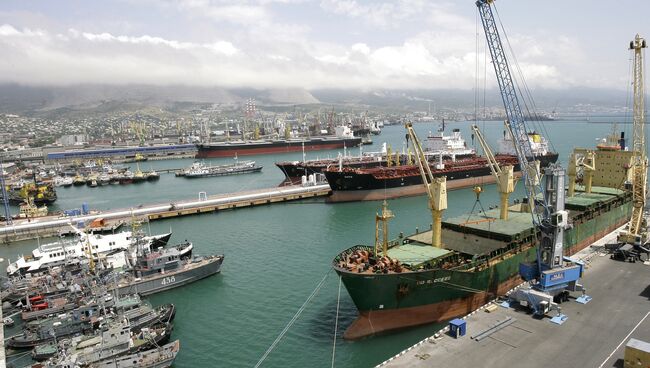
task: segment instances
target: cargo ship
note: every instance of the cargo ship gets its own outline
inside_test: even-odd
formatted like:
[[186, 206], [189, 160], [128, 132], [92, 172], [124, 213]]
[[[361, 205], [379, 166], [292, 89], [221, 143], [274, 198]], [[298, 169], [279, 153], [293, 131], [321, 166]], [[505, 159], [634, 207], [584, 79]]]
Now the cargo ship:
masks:
[[345, 126], [337, 126], [335, 136], [323, 136], [287, 139], [267, 140], [233, 141], [198, 144], [196, 158], [232, 157], [237, 156], [277, 153], [324, 150], [355, 147], [361, 144], [362, 137], [355, 137], [349, 127]]
[[[288, 161], [276, 162], [276, 166], [285, 174], [285, 182], [294, 184], [300, 182], [302, 176], [308, 176], [314, 174], [321, 173], [325, 170], [333, 167], [360, 168], [387, 167], [387, 158], [390, 154], [392, 160], [398, 162], [402, 165], [407, 164], [409, 160], [407, 153], [395, 153], [396, 157], [392, 157], [393, 153], [388, 149], [385, 144], [380, 152], [373, 152], [363, 153], [357, 156], [344, 156], [335, 158], [321, 159], [302, 161]], [[475, 155], [475, 150], [467, 147], [466, 141], [463, 138], [459, 129], [453, 129], [451, 136], [444, 134], [444, 121], [437, 132], [433, 134], [430, 133], [424, 143], [425, 154], [431, 161], [442, 155], [443, 160], [451, 160], [467, 158]]]
[[[500, 220], [498, 210], [490, 210], [477, 214], [464, 215], [443, 220], [441, 230], [442, 247], [433, 247], [431, 231], [420, 232], [384, 242], [383, 249], [378, 249], [379, 240], [375, 239], [375, 245], [356, 245], [341, 252], [333, 260], [332, 266], [340, 277], [359, 312], [357, 319], [347, 328], [344, 338], [356, 339], [413, 326], [444, 321], [467, 314], [522, 282], [518, 273], [519, 263], [535, 261], [536, 251], [533, 240], [540, 235], [533, 226], [526, 202], [509, 206], [509, 220]], [[569, 171], [569, 193], [566, 200], [566, 207], [569, 211], [570, 228], [564, 232], [565, 255], [574, 254], [628, 221], [632, 207], [632, 193], [622, 188], [624, 183], [629, 181], [632, 152], [621, 150], [577, 150], [574, 154], [589, 156], [594, 154], [596, 167], [594, 171], [584, 171], [581, 178]], [[377, 221], [388, 217], [382, 212]]]
[[[425, 192], [418, 166], [414, 165], [397, 165], [396, 161], [392, 166], [380, 166], [365, 168], [330, 166], [322, 171], [332, 191], [332, 195], [327, 198], [329, 202], [339, 202], [369, 200], [379, 200], [409, 196], [421, 195]], [[494, 178], [491, 174], [486, 158], [475, 154], [445, 158], [438, 155], [438, 161], [429, 163], [435, 176], [447, 176], [447, 189], [457, 189], [471, 187], [480, 184], [494, 183]], [[528, 136], [536, 159], [540, 162], [541, 168], [557, 161], [558, 157], [557, 153], [549, 151], [547, 142], [542, 136], [532, 131]], [[511, 140], [506, 137], [500, 141], [500, 154], [495, 156], [500, 165], [513, 165], [516, 175], [520, 176], [518, 163]]]

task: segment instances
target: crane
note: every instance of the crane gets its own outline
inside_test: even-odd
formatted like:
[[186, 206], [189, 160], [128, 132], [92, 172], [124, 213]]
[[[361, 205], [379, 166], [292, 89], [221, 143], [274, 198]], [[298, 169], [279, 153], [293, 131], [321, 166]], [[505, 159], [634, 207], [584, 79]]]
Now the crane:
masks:
[[632, 194], [633, 206], [631, 219], [625, 231], [621, 232], [618, 237], [618, 242], [629, 244], [636, 246], [643, 246], [647, 239], [647, 226], [643, 215], [643, 211], [645, 206], [646, 194], [648, 159], [646, 155], [644, 126], [645, 120], [644, 99], [645, 99], [643, 79], [643, 56], [642, 49], [646, 47], [646, 41], [637, 34], [634, 40], [630, 42], [629, 49], [634, 51], [633, 84], [633, 129]]
[[520, 275], [532, 285], [528, 288], [521, 288], [513, 295], [514, 299], [531, 307], [536, 315], [544, 315], [554, 308], [559, 314], [551, 321], [562, 324], [567, 318], [559, 312], [560, 308], [555, 302], [556, 297], [565, 297], [569, 291], [582, 291], [583, 295], [577, 300], [583, 304], [592, 299], [584, 294], [584, 288], [578, 283], [583, 271], [583, 265], [576, 262], [567, 262], [563, 254], [563, 233], [568, 224], [568, 212], [564, 207], [565, 200], [564, 169], [558, 165], [552, 165], [546, 168], [543, 176], [534, 160], [534, 156], [527, 132], [526, 125], [517, 90], [501, 40], [492, 9], [494, 0], [477, 0], [476, 2], [490, 53], [507, 119], [506, 125], [512, 133], [513, 142], [521, 170], [533, 224], [540, 233], [535, 264], [520, 264]]
[[406, 138], [412, 142], [417, 163], [428, 198], [428, 204], [432, 214], [432, 246], [439, 248], [442, 247], [441, 232], [442, 214], [447, 207], [446, 176], [434, 177], [419, 140], [410, 122], [406, 124], [407, 134]]
[[492, 174], [495, 178], [500, 195], [500, 219], [504, 220], [508, 220], [508, 210], [509, 196], [514, 190], [514, 169], [512, 165], [500, 166], [482, 133], [476, 125], [472, 125], [472, 129], [483, 150]]

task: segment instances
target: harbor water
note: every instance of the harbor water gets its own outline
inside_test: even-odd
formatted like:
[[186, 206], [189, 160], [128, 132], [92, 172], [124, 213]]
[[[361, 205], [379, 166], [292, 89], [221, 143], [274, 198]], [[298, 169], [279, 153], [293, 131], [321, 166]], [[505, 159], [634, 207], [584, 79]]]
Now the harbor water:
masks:
[[[222, 273], [193, 284], [149, 297], [153, 304], [174, 303], [177, 308], [173, 337], [181, 340], [181, 350], [174, 367], [249, 367], [254, 366], [323, 278], [325, 282], [295, 323], [263, 362], [261, 367], [331, 367], [339, 286], [337, 277], [330, 267], [332, 258], [342, 250], [356, 244], [371, 244], [374, 240], [374, 217], [382, 203], [370, 202], [327, 204], [322, 198], [307, 201], [283, 203], [152, 222], [149, 226], [152, 233], [166, 232], [171, 228], [174, 234], [170, 242], [192, 241], [198, 254], [224, 253], [225, 257]], [[248, 156], [264, 167], [262, 173], [191, 180], [162, 173], [160, 181], [126, 185], [111, 185], [97, 188], [81, 187], [57, 188], [59, 198], [50, 210], [78, 209], [84, 202], [94, 209], [135, 208], [141, 204], [166, 203], [198, 197], [199, 192], [214, 194], [278, 186], [284, 174], [272, 163], [283, 160], [302, 160], [302, 153]], [[377, 364], [436, 331], [439, 326], [430, 325], [354, 342], [342, 340], [343, 332], [356, 316], [356, 309], [342, 286], [336, 346], [335, 367], [365, 367]], [[575, 146], [594, 147], [596, 139], [610, 134], [612, 125], [570, 121], [552, 121], [544, 124], [546, 131], [541, 132], [552, 142], [565, 168], [570, 150]], [[396, 216], [390, 223], [391, 237], [414, 232], [416, 228], [428, 229], [431, 217], [424, 196], [389, 200], [389, 206]], [[470, 211], [476, 200], [471, 188], [449, 192], [447, 216], [456, 216]], [[395, 150], [401, 151], [405, 132], [402, 126], [384, 127], [381, 135], [373, 137], [374, 145], [363, 147], [364, 151], [378, 151], [385, 140]], [[7, 261], [34, 248], [38, 241], [26, 241], [0, 246], [0, 256]], [[140, 162], [141, 170], [187, 167], [193, 160]], [[489, 122], [480, 126], [494, 148], [503, 131], [501, 122]], [[479, 200], [484, 208], [498, 204], [497, 188], [489, 184]], [[448, 122], [446, 129], [460, 128], [468, 144], [472, 145], [470, 122]], [[420, 139], [438, 128], [438, 124], [415, 124]], [[307, 159], [335, 157], [338, 151], [306, 152]], [[618, 125], [630, 136], [631, 125]], [[230, 159], [214, 159], [212, 163], [228, 163]], [[523, 195], [522, 185], [517, 184], [517, 194]], [[358, 154], [359, 148], [352, 148], [349, 153]]]

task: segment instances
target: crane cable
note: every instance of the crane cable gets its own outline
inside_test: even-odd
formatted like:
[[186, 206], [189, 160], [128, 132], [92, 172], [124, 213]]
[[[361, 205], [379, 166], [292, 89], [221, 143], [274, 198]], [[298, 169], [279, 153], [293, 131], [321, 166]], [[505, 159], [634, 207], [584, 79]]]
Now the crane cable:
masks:
[[333, 268], [330, 268], [309, 296], [280, 333], [262, 356], [258, 361], [254, 367], [259, 368], [264, 361], [284, 336], [290, 328], [296, 321], [309, 303], [315, 296], [325, 283], [326, 280]]
[[[510, 57], [517, 73], [519, 83], [514, 84], [522, 98], [522, 102], [530, 119], [533, 120], [533, 125], [539, 127], [540, 131], [547, 137], [547, 141], [553, 151], [557, 151], [552, 142], [546, 128], [545, 124], [539, 123], [539, 118], [536, 111], [536, 106], [530, 90], [527, 84], [515, 54], [513, 51], [508, 35], [502, 22], [497, 8], [493, 3], [492, 6], [496, 14], [496, 16], [510, 53]], [[523, 92], [520, 86], [520, 83], [523, 87]]]
[[336, 343], [338, 331], [338, 324], [340, 305], [340, 301], [341, 289], [342, 279], [340, 275], [339, 276], [338, 292], [337, 301], [336, 313], [335, 322], [335, 327], [333, 341], [332, 355], [331, 368], [334, 368], [335, 364], [335, 359]]

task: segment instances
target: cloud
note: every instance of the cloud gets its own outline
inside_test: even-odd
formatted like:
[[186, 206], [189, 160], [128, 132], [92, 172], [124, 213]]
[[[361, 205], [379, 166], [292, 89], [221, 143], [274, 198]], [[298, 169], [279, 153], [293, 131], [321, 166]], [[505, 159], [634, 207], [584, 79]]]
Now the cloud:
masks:
[[[253, 0], [247, 1], [169, 0], [164, 2], [152, 2], [150, 11], [163, 8], [164, 15], [178, 21], [177, 29], [141, 32], [91, 30], [74, 23], [55, 24], [39, 21], [44, 27], [5, 20], [0, 26], [0, 81], [33, 84], [112, 83], [179, 84], [232, 87], [343, 88], [377, 88], [386, 89], [455, 88], [470, 89], [475, 86], [476, 61], [487, 70], [487, 87], [496, 86], [489, 61], [484, 65], [485, 49], [476, 54], [474, 20], [455, 13], [452, 6], [446, 3], [412, 0], [399, 0], [392, 2], [364, 2], [353, 0], [324, 0], [318, 3], [304, 3], [300, 0]], [[568, 86], [596, 80], [581, 78], [588, 72], [567, 68], [567, 63], [579, 63], [583, 61], [578, 43], [571, 38], [543, 33], [524, 36], [512, 33], [510, 40], [519, 57], [519, 64], [530, 86], [557, 87]], [[362, 22], [370, 26], [367, 32], [362, 26], [352, 41], [329, 38], [327, 31], [338, 30], [339, 24], [328, 23], [324, 26], [301, 18], [298, 10], [316, 12], [329, 22], [328, 13], [347, 19], [354, 24]], [[277, 14], [284, 9], [297, 13], [292, 17]], [[340, 31], [347, 32], [345, 20], [341, 19]]]

